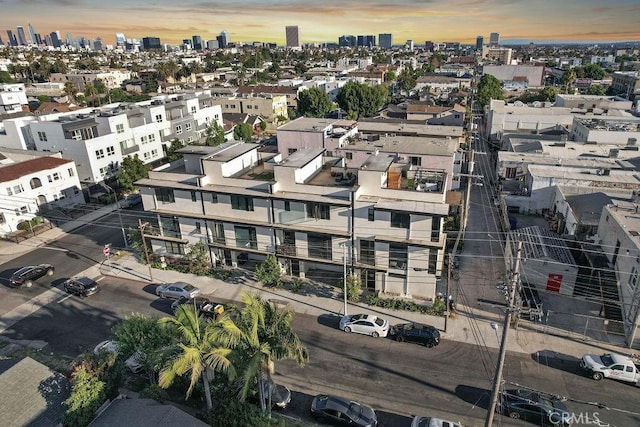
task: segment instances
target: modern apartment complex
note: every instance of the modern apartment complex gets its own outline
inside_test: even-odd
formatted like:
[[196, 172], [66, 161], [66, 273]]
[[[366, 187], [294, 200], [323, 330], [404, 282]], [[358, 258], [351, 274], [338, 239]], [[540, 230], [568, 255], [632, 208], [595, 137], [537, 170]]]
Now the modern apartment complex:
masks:
[[447, 236], [443, 231], [443, 220], [449, 212], [444, 174], [433, 171], [407, 176], [408, 165], [397, 161], [394, 155], [372, 153], [358, 169], [346, 167], [343, 158], [329, 156], [324, 148], [299, 150], [286, 158], [261, 152], [257, 144], [244, 144], [232, 141], [216, 147], [187, 147], [181, 150], [185, 163], [174, 169], [150, 173], [150, 178], [139, 181], [145, 210], [157, 214], [159, 229], [144, 229], [155, 255], [183, 255], [191, 244], [202, 242], [208, 246], [213, 263], [233, 265], [247, 261], [262, 261], [269, 254], [275, 255], [288, 274], [310, 278], [319, 277], [340, 280], [345, 259], [367, 288], [386, 294], [428, 299], [435, 297], [437, 279], [441, 274]]

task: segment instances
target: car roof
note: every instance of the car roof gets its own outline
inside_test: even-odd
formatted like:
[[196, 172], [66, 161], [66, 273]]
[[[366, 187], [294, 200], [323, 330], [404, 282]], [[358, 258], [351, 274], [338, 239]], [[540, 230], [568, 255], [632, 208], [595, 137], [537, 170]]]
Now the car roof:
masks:
[[339, 397], [322, 395], [323, 396], [317, 396], [319, 400], [320, 404], [317, 406], [322, 409], [327, 409], [338, 410], [342, 412], [346, 412], [350, 405], [351, 401]]
[[355, 314], [351, 316], [350, 317], [350, 321], [366, 320], [375, 321], [378, 317], [374, 315], [366, 314]]
[[83, 276], [79, 277], [73, 278], [73, 280], [84, 285], [90, 285], [97, 284], [94, 280], [90, 278], [85, 276]]

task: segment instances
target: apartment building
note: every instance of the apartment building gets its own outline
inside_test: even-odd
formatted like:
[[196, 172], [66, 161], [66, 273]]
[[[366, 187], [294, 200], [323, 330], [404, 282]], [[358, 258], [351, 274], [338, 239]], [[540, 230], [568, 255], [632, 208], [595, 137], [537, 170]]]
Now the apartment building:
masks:
[[125, 81], [130, 80], [134, 77], [134, 73], [125, 70], [119, 71], [77, 71], [66, 73], [52, 73], [50, 77], [50, 83], [63, 83], [70, 82], [80, 91], [84, 91], [87, 83], [94, 83], [99, 80], [103, 83], [108, 90], [120, 88]]
[[0, 115], [18, 113], [22, 112], [25, 107], [28, 110], [28, 102], [24, 84], [23, 83], [13, 84], [4, 84], [0, 84]]
[[0, 235], [8, 234], [17, 230], [18, 224], [24, 221], [30, 221], [40, 214], [41, 209], [51, 209], [85, 203], [84, 198], [82, 194], [78, 175], [74, 161], [69, 159], [65, 159], [58, 153], [48, 153], [0, 148], [0, 208]]
[[626, 343], [629, 348], [636, 348], [640, 343], [640, 335], [637, 330], [640, 325], [640, 256], [640, 217], [638, 200], [634, 202], [620, 202], [606, 206], [600, 219], [598, 233], [600, 241], [599, 245], [607, 260], [614, 270], [617, 281], [617, 285], [621, 306]]
[[159, 229], [145, 227], [145, 237], [152, 247], [154, 256], [180, 256], [188, 252], [189, 245], [202, 241], [209, 247], [213, 263], [235, 265], [246, 260], [260, 262], [269, 254], [275, 255], [288, 274], [313, 279], [341, 281], [345, 252], [349, 267], [361, 278], [364, 286], [382, 294], [427, 299], [435, 298], [437, 278], [441, 275], [446, 241], [443, 224], [450, 208], [445, 202], [445, 187], [437, 184], [445, 179], [434, 173], [417, 178], [427, 190], [418, 190], [403, 174], [408, 165], [396, 162], [394, 156], [373, 152], [360, 168], [345, 168], [344, 159], [329, 156], [324, 148], [301, 149], [284, 158], [261, 152], [257, 144], [228, 142], [216, 147], [184, 147], [184, 164], [173, 169], [150, 173], [149, 178], [139, 181], [145, 210], [157, 214]]
[[288, 111], [287, 96], [283, 95], [262, 94], [260, 95], [246, 94], [238, 97], [219, 98], [215, 101], [222, 107], [222, 113], [243, 113], [253, 115], [259, 115], [269, 121], [273, 121], [280, 117], [288, 118]]
[[640, 138], [640, 118], [632, 116], [630, 113], [619, 116], [606, 115], [589, 117], [574, 117], [571, 129], [571, 136], [573, 140], [589, 144], [610, 144], [625, 145], [637, 151]]
[[634, 99], [630, 97], [640, 94], [640, 72], [634, 71], [627, 72], [617, 72], [613, 73], [611, 86], [614, 91], [622, 96], [632, 99]]

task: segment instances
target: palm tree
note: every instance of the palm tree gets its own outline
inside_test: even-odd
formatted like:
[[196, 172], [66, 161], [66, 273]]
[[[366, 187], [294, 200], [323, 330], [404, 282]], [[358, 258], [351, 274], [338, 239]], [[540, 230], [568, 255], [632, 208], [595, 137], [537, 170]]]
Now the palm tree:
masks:
[[214, 337], [212, 323], [207, 322], [199, 316], [196, 308], [186, 305], [182, 305], [177, 308], [175, 317], [166, 317], [159, 320], [164, 323], [172, 324], [177, 328], [181, 338], [177, 345], [177, 354], [166, 367], [161, 370], [159, 377], [159, 385], [163, 388], [167, 388], [172, 384], [176, 377], [190, 372], [190, 385], [186, 394], [186, 399], [190, 396], [197, 382], [201, 378], [203, 382], [207, 407], [208, 411], [212, 409], [209, 370], [227, 373], [231, 379], [235, 379], [235, 370], [228, 357], [232, 350], [218, 345]]
[[95, 107], [96, 97], [98, 93], [98, 92], [94, 84], [90, 82], [85, 85], [84, 93], [87, 100], [92, 99], [92, 105], [94, 105]]
[[216, 330], [215, 337], [225, 347], [234, 349], [234, 356], [237, 361], [238, 370], [242, 370], [239, 380], [239, 399], [245, 400], [250, 390], [257, 384], [258, 394], [262, 411], [271, 410], [270, 395], [267, 388], [271, 382], [270, 376], [273, 370], [274, 361], [286, 359], [293, 359], [302, 367], [308, 360], [308, 353], [291, 327], [295, 312], [290, 309], [281, 309], [274, 304], [264, 300], [257, 294], [243, 293], [241, 297], [244, 305], [234, 322], [227, 315], [211, 325]]

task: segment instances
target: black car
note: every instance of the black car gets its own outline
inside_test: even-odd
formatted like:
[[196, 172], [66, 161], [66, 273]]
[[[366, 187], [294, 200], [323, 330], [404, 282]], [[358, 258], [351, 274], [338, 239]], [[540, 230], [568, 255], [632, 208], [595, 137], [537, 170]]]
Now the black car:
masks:
[[39, 264], [41, 265], [27, 266], [22, 268], [13, 273], [10, 279], [10, 285], [17, 287], [21, 286], [30, 287], [33, 285], [33, 281], [46, 276], [52, 276], [55, 270], [53, 266], [49, 264]]
[[[276, 383], [272, 380], [268, 380], [265, 384], [267, 388], [267, 390], [271, 390], [271, 404], [274, 409], [285, 409], [291, 401], [291, 393], [289, 389], [285, 386]], [[252, 402], [259, 403], [259, 398], [258, 391], [254, 390], [252, 394], [248, 397]]]
[[86, 297], [94, 294], [99, 291], [99, 287], [97, 282], [90, 278], [86, 277], [78, 277], [76, 278], [71, 278], [65, 281], [63, 285], [65, 292], [76, 295]]
[[346, 399], [338, 397], [325, 395], [318, 395], [313, 398], [311, 409], [311, 415], [317, 417], [334, 424], [341, 425], [365, 427], [373, 427], [377, 426], [377, 417], [375, 412], [371, 407]]
[[420, 344], [430, 348], [439, 344], [440, 338], [440, 333], [434, 326], [412, 322], [401, 324], [392, 326], [390, 330], [390, 334], [397, 342], [410, 342]]
[[571, 418], [566, 406], [559, 400], [549, 395], [545, 395], [522, 389], [510, 389], [502, 392], [496, 409], [497, 411], [514, 419], [522, 419], [543, 426], [568, 426]]

